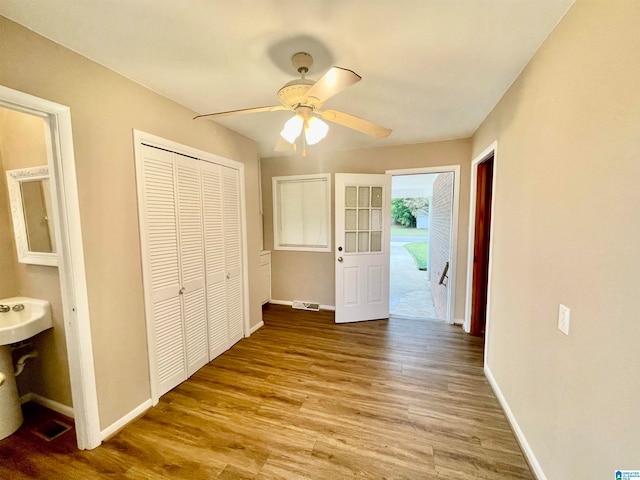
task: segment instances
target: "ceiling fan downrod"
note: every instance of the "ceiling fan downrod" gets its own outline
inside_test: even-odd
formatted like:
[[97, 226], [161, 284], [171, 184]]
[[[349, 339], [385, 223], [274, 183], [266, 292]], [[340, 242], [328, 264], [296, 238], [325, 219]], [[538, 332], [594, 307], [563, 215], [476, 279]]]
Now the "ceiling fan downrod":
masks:
[[313, 58], [309, 53], [303, 52], [299, 52], [294, 54], [291, 58], [292, 65], [301, 76], [303, 80], [304, 79], [310, 68], [313, 63]]

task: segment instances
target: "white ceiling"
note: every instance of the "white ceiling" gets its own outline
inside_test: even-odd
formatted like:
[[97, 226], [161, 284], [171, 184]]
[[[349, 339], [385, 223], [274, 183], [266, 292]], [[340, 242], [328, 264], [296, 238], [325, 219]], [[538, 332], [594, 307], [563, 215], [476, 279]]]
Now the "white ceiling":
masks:
[[[328, 137], [312, 149], [344, 150], [353, 148], [414, 143], [467, 137], [472, 135], [574, 1], [570, 0], [105, 0], [1, 0], [1, 14], [197, 112], [204, 113], [279, 104], [275, 94], [282, 85], [298, 76], [289, 61], [292, 54], [302, 50], [312, 54], [315, 61], [307, 77], [318, 80], [332, 64], [351, 69], [364, 79], [328, 101], [325, 108], [341, 110], [394, 129], [389, 138], [381, 140], [332, 124]], [[292, 115], [288, 112], [269, 112], [222, 119], [218, 121], [258, 142], [261, 156], [275, 156], [273, 149], [283, 122]]]

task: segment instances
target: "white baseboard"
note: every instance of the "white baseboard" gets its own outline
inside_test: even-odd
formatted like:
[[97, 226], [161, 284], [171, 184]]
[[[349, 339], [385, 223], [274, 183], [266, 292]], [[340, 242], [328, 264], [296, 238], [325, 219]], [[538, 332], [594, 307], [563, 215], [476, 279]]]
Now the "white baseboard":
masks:
[[20, 397], [21, 404], [28, 403], [26, 402], [32, 401], [61, 414], [66, 416], [70, 418], [74, 418], [74, 413], [73, 408], [42, 396], [31, 392], [30, 392]]
[[547, 480], [547, 478], [533, 451], [519, 425], [516, 419], [489, 368], [486, 364], [484, 370], [485, 375], [489, 382], [511, 426], [533, 472], [537, 479], [538, 480]]
[[[293, 301], [280, 300], [273, 299], [269, 301], [269, 303], [279, 305], [291, 306], [293, 305]], [[327, 305], [319, 305], [319, 308], [322, 310], [335, 311], [335, 306]]]
[[108, 438], [112, 436], [127, 425], [129, 423], [144, 414], [148, 410], [152, 407], [152, 400], [150, 399], [144, 402], [140, 405], [100, 432], [100, 437], [103, 441]]
[[464, 323], [464, 319], [454, 319], [454, 322], [452, 322], [456, 325], [463, 325]]
[[259, 323], [254, 326], [250, 328], [249, 335], [251, 335], [257, 331], [260, 328], [264, 326], [264, 322], [262, 321], [259, 322]]

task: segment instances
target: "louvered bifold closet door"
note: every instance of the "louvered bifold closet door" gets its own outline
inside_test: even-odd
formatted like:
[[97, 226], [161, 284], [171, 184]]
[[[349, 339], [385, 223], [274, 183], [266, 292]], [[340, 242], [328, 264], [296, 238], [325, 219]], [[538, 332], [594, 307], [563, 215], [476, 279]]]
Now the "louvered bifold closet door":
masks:
[[207, 320], [205, 294], [205, 283], [202, 196], [201, 186], [200, 161], [182, 155], [174, 154], [176, 164], [179, 247], [181, 264], [182, 287], [186, 351], [187, 371], [189, 377], [209, 361], [207, 338]]
[[146, 146], [140, 149], [143, 156], [141, 168], [137, 171], [143, 176], [140, 203], [142, 213], [141, 230], [145, 260], [147, 311], [150, 341], [150, 357], [156, 361], [151, 363], [153, 380], [160, 396], [186, 379], [185, 351], [180, 288], [178, 233], [175, 186], [174, 163], [172, 153]]
[[223, 203], [225, 263], [226, 273], [227, 314], [229, 329], [229, 341], [232, 346], [243, 337], [243, 302], [242, 265], [242, 240], [240, 198], [240, 182], [238, 170], [222, 166]]
[[226, 276], [225, 261], [224, 226], [223, 210], [221, 166], [207, 162], [202, 162], [202, 178], [204, 221], [204, 230], [207, 302], [208, 315], [209, 355], [211, 361], [229, 348], [229, 332], [227, 318]]

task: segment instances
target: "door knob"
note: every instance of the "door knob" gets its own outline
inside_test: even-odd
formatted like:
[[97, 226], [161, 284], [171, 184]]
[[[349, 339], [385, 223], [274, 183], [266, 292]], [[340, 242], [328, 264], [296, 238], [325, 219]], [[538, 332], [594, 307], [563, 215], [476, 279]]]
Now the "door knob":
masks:
[[183, 287], [181, 287], [178, 293], [181, 295], [183, 295], [185, 292], [185, 288]]
[[338, 263], [339, 262], [343, 262], [343, 256], [342, 258], [341, 256], [337, 258]]
[[229, 272], [228, 274], [227, 272], [226, 277], [227, 280], [231, 278], [231, 274]]

